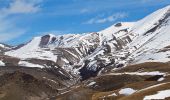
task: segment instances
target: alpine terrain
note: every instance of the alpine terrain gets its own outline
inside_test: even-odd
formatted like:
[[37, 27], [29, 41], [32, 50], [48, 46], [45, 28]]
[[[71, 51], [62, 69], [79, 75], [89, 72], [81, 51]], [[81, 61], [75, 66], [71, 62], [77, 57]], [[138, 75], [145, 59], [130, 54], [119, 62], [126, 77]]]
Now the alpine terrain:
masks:
[[17, 46], [10, 46], [6, 44], [0, 43], [0, 100], [144, 100], [163, 99], [170, 100], [170, 5], [154, 12], [153, 13], [138, 21], [134, 22], [119, 22], [103, 30], [96, 32], [77, 34], [73, 34], [57, 35], [49, 34], [32, 38], [29, 42], [21, 44]]

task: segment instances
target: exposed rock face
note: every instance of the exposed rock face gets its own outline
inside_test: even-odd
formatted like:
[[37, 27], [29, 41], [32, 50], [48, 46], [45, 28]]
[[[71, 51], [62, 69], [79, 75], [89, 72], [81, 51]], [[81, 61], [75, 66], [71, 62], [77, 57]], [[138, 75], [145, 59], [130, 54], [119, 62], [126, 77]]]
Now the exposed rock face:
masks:
[[40, 46], [43, 46], [48, 44], [50, 40], [50, 35], [46, 35], [42, 37], [41, 36]]
[[115, 24], [116, 27], [118, 27], [122, 26], [122, 23], [119, 23]]
[[10, 46], [6, 44], [0, 43], [0, 54], [4, 54], [4, 52], [11, 50], [12, 46]]
[[51, 44], [55, 43], [55, 42], [57, 38], [54, 36], [50, 34], [51, 35], [45, 35], [41, 37], [41, 40], [39, 46], [42, 47], [46, 47]]

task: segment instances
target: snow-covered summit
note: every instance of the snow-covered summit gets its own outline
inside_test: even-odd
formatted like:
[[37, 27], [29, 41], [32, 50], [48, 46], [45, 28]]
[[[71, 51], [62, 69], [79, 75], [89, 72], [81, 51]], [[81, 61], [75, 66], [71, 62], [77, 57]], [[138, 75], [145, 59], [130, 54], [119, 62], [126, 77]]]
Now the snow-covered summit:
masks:
[[170, 45], [170, 40], [169, 42], [170, 34], [169, 36], [170, 26], [170, 6], [165, 7], [153, 13], [141, 20], [140, 20], [134, 24], [134, 26], [131, 31], [131, 32], [136, 34], [136, 36], [133, 40], [129, 45], [130, 48], [134, 47], [136, 48], [135, 52], [132, 53], [132, 55], [136, 58], [135, 63], [137, 60], [138, 64], [139, 62], [154, 61], [166, 61], [170, 60], [167, 56], [166, 57], [168, 51], [166, 52], [157, 52], [159, 51]]
[[168, 7], [165, 7], [156, 11], [151, 14], [140, 20], [135, 23], [133, 28], [132, 29], [133, 32], [138, 34], [142, 34], [147, 33], [145, 32], [153, 28], [159, 24], [161, 20], [163, 20], [166, 15], [170, 12], [170, 6], [166, 6]]

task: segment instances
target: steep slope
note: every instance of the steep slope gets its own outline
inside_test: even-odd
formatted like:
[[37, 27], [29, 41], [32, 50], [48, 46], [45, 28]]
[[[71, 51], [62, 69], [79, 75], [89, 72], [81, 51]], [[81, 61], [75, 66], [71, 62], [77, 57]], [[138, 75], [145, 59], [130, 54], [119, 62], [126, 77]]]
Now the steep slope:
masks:
[[156, 62], [159, 61], [166, 62], [170, 60], [168, 57], [168, 47], [166, 47], [170, 45], [169, 37], [170, 38], [169, 34], [170, 28], [170, 6], [168, 6], [155, 12], [149, 16], [137, 22], [135, 26], [132, 30], [132, 32], [137, 33], [138, 33], [138, 35], [134, 40], [133, 42], [129, 44], [130, 49], [131, 48], [134, 47], [136, 48], [135, 52], [133, 51], [132, 55], [135, 59], [134, 63], [138, 63], [154, 61]]

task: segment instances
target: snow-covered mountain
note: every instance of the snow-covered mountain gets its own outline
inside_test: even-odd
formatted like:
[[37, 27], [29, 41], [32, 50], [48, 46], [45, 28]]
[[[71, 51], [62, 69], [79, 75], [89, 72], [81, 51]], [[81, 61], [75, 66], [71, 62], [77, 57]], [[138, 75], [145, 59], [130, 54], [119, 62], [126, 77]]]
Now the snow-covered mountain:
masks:
[[[64, 100], [70, 100], [64, 97], [77, 98], [74, 100], [82, 100], [81, 95], [85, 100], [89, 100], [85, 96], [93, 96], [94, 100], [105, 98], [116, 97], [116, 99], [120, 98], [125, 95], [128, 99], [126, 100], [130, 100], [131, 96], [127, 96], [133, 94], [141, 96], [140, 93], [143, 95], [142, 91], [150, 93], [151, 91], [155, 93], [155, 89], [162, 91], [163, 86], [169, 84], [169, 80], [170, 78], [169, 74], [170, 48], [170, 6], [166, 7], [154, 12], [148, 16], [138, 21], [134, 22], [120, 22], [113, 25], [105, 29], [98, 32], [85, 33], [81, 34], [75, 34], [57, 35], [50, 34], [42, 36], [35, 37], [30, 41], [21, 45], [14, 47], [9, 46], [4, 44], [0, 44], [0, 67], [1, 72], [0, 74], [0, 80], [4, 80], [1, 74], [6, 73], [11, 73], [3, 76], [9, 80], [3, 83], [7, 83], [10, 82], [11, 76], [15, 79], [14, 83], [17, 83], [18, 78], [27, 76], [31, 77], [33, 76], [35, 77], [30, 79], [41, 81], [43, 80], [45, 84], [40, 84], [43, 86], [47, 85], [53, 88], [57, 89], [56, 97], [60, 98], [64, 98]], [[38, 84], [34, 81], [33, 84], [35, 85]], [[25, 81], [31, 81], [29, 80], [22, 79]], [[155, 88], [160, 86], [160, 89]], [[15, 74], [11, 74], [12, 71]], [[82, 83], [81, 80], [85, 80]], [[20, 72], [15, 72], [19, 70]], [[91, 78], [93, 76], [97, 77]], [[159, 84], [156, 86], [153, 85]], [[150, 86], [153, 86], [151, 89]], [[24, 85], [23, 83], [20, 85]], [[64, 96], [64, 94], [68, 94]]]
[[[162, 61], [166, 62], [170, 60], [168, 55], [169, 51], [169, 47], [170, 41], [169, 42], [170, 34], [169, 36], [170, 23], [169, 18], [170, 20], [170, 6], [161, 9], [138, 21], [134, 22], [120, 22], [115, 24], [110, 27], [98, 32], [79, 34], [72, 34], [60, 35], [56, 36], [51, 34], [43, 36], [35, 37], [29, 42], [21, 46], [11, 50], [5, 53], [5, 55], [15, 57], [20, 59], [18, 65], [29, 66], [33, 64], [34, 67], [35, 65], [31, 59], [42, 60], [46, 60], [54, 62], [68, 72], [75, 74], [79, 74], [82, 76], [86, 75], [87, 72], [92, 74], [95, 74], [108, 71], [108, 69], [114, 69], [112, 68], [122, 67], [129, 64], [134, 64], [151, 61]], [[38, 67], [36, 63], [36, 67], [46, 68], [47, 66], [41, 63], [38, 63]]]
[[135, 38], [133, 42], [129, 44], [131, 47], [134, 46], [137, 48], [132, 54], [135, 59], [134, 61], [135, 63], [150, 62], [167, 62], [170, 60], [168, 56], [169, 50], [168, 52], [168, 47], [170, 44], [170, 40], [169, 42], [170, 36], [169, 34], [170, 30], [170, 6], [168, 6], [164, 8], [157, 11], [145, 18], [137, 22], [132, 32], [137, 33], [138, 33], [138, 37]]
[[[85, 34], [70, 34], [59, 36], [55, 36], [51, 34], [47, 35], [41, 37], [41, 36], [33, 38], [31, 41], [25, 44], [17, 49], [14, 49], [5, 53], [6, 55], [15, 57], [19, 58], [23, 61], [26, 60], [35, 59], [44, 60], [48, 60], [52, 61], [56, 63], [60, 66], [77, 63], [84, 57], [91, 53], [99, 44], [99, 37], [98, 33], [87, 33]], [[21, 64], [20, 62], [19, 64]]]

